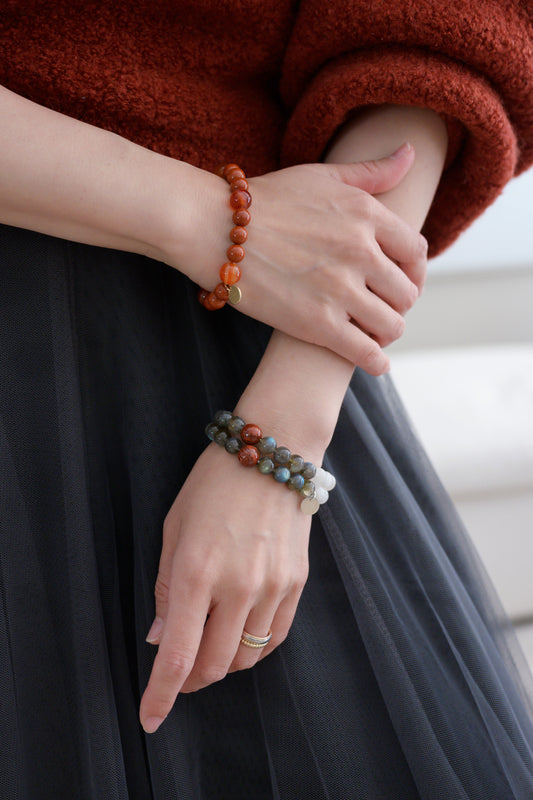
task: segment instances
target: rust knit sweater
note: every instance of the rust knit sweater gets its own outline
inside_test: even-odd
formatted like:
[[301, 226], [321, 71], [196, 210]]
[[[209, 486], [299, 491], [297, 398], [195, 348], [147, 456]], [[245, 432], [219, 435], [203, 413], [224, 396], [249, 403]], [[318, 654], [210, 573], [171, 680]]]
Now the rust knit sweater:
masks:
[[97, 3], [90, 0], [3, 0], [0, 16], [0, 82], [16, 92], [49, 107], [116, 132], [150, 148], [208, 169], [227, 159], [241, 161], [248, 174], [259, 174], [282, 165], [319, 160], [332, 136], [354, 109], [383, 102], [431, 107], [448, 121], [452, 142], [447, 167], [425, 227], [433, 255], [451, 242], [498, 194], [509, 179], [533, 163], [533, 3], [528, 0], [250, 0], [118, 0]]

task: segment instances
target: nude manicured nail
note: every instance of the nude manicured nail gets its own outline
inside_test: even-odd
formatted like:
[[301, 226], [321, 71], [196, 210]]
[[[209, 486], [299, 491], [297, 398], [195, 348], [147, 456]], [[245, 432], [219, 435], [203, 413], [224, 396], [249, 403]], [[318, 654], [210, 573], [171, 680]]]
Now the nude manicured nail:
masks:
[[148, 633], [146, 637], [146, 641], [152, 644], [157, 642], [162, 631], [163, 627], [163, 621], [160, 617], [156, 616]]
[[404, 142], [396, 151], [389, 156], [389, 158], [394, 159], [400, 158], [407, 154], [412, 148], [412, 145], [408, 142]]
[[148, 717], [143, 724], [143, 728], [146, 733], [151, 734], [155, 732], [159, 727], [163, 721], [163, 718], [153, 717]]

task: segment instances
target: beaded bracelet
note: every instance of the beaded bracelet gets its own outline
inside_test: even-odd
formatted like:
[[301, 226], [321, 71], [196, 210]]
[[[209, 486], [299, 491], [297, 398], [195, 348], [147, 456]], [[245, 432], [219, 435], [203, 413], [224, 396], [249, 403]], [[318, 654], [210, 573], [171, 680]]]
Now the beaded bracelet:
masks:
[[209, 310], [217, 310], [223, 307], [228, 300], [233, 304], [239, 303], [242, 296], [241, 290], [236, 285], [241, 276], [241, 270], [239, 264], [245, 256], [245, 252], [242, 246], [247, 239], [248, 234], [246, 228], [251, 219], [249, 209], [252, 200], [244, 171], [235, 164], [228, 164], [219, 168], [217, 173], [229, 183], [231, 194], [228, 202], [233, 211], [232, 219], [235, 226], [230, 232], [230, 239], [232, 243], [226, 253], [228, 261], [220, 268], [219, 275], [221, 281], [212, 292], [201, 288], [198, 293], [198, 301]]
[[300, 494], [303, 499], [300, 505], [301, 510], [307, 514], [315, 514], [321, 504], [327, 502], [330, 492], [337, 484], [332, 474], [294, 454], [286, 447], [278, 446], [275, 439], [269, 436], [264, 436], [259, 426], [251, 423], [246, 424], [242, 418], [224, 410], [220, 410], [215, 414], [213, 422], [207, 425], [205, 431], [209, 439], [225, 449], [229, 454], [236, 454], [240, 463], [246, 466], [256, 466], [260, 474], [271, 474], [276, 481], [285, 484], [287, 488]]

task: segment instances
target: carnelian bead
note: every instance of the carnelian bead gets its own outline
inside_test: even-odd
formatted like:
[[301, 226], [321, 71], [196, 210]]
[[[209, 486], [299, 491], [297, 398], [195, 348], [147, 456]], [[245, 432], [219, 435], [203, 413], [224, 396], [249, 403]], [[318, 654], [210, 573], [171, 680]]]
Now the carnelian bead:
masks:
[[252, 466], [256, 465], [259, 459], [259, 452], [255, 446], [251, 445], [244, 445], [238, 452], [237, 456], [241, 464], [245, 466]]
[[204, 302], [205, 307], [211, 310], [217, 310], [221, 308], [225, 305], [225, 301], [218, 299], [213, 291], [207, 297]]
[[251, 220], [251, 216], [250, 212], [243, 208], [234, 211], [232, 218], [235, 225], [240, 226], [245, 226], [249, 224]]
[[235, 244], [228, 248], [227, 253], [226, 252], [227, 257], [230, 262], [240, 262], [244, 258], [245, 252], [243, 248], [239, 245]]
[[233, 163], [231, 163], [223, 166], [222, 177], [226, 178], [228, 173], [232, 170], [235, 169], [240, 169], [238, 165]]
[[209, 294], [209, 290], [204, 289], [200, 289], [198, 292], [197, 297], [199, 302], [203, 305], [206, 299]]
[[214, 292], [215, 296], [220, 300], [227, 301], [229, 297], [229, 292], [226, 285], [224, 283], [220, 283], [215, 287]]
[[248, 191], [249, 187], [248, 182], [245, 178], [238, 178], [231, 181], [230, 188], [231, 192], [242, 190]]
[[230, 238], [232, 242], [239, 245], [244, 243], [247, 239], [248, 235], [246, 229], [242, 227], [234, 227], [230, 233]]
[[247, 444], [254, 445], [262, 438], [262, 432], [260, 428], [254, 424], [250, 423], [245, 425], [240, 434], [242, 441]]
[[237, 283], [241, 276], [241, 272], [240, 268], [237, 264], [231, 263], [224, 263], [220, 269], [219, 274], [221, 280], [225, 285], [230, 286]]
[[233, 192], [230, 196], [230, 205], [232, 209], [236, 210], [242, 208], [248, 209], [251, 204], [252, 199], [250, 194], [246, 191], [239, 191]]
[[226, 167], [226, 165], [225, 164], [221, 164], [216, 168], [215, 173], [218, 176], [223, 178]]
[[238, 179], [245, 179], [246, 176], [243, 170], [238, 167], [234, 167], [234, 168], [226, 170], [224, 177], [226, 178], [227, 182], [231, 184], [234, 181]]

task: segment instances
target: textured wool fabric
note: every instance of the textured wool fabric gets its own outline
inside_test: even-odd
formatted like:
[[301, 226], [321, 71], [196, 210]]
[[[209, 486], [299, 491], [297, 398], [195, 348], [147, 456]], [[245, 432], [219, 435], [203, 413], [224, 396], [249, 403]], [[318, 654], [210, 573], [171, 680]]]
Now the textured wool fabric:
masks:
[[152, 149], [210, 169], [235, 158], [251, 176], [285, 165], [320, 159], [329, 141], [351, 112], [370, 105], [388, 103], [417, 105], [434, 109], [448, 122], [452, 143], [449, 162], [424, 229], [433, 255], [447, 245], [498, 195], [506, 182], [533, 162], [533, 7], [524, 0], [328, 0], [224, 0], [90, 2], [83, 0], [4, 0], [0, 17], [0, 83], [35, 101], [121, 134]]

